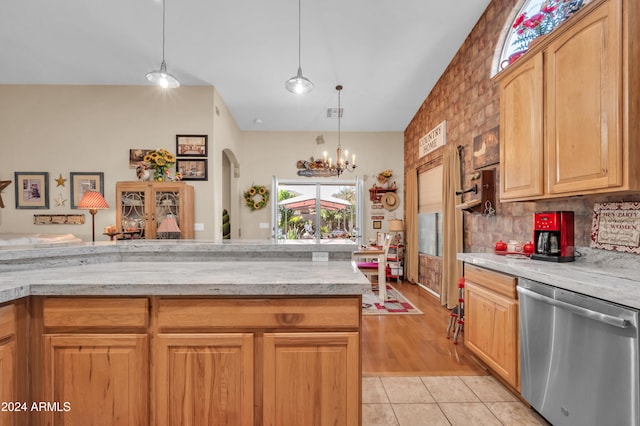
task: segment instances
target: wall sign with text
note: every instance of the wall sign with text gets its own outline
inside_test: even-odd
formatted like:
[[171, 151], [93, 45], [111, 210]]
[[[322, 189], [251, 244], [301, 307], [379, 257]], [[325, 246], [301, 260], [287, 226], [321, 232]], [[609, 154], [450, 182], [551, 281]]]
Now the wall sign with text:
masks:
[[446, 141], [446, 119], [438, 125], [421, 138], [419, 140], [419, 158], [421, 158], [431, 152], [432, 152], [438, 148], [445, 145]]
[[591, 247], [601, 249], [640, 254], [640, 202], [620, 202], [618, 203], [596, 203], [594, 206], [594, 212], [591, 236]]

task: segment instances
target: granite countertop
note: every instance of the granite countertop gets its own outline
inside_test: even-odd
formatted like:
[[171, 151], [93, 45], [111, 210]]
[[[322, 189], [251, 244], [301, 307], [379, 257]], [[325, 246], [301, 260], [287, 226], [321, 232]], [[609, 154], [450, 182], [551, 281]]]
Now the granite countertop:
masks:
[[458, 260], [485, 268], [536, 281], [633, 308], [640, 309], [640, 259], [638, 255], [622, 253], [607, 253], [600, 250], [581, 248], [577, 251], [583, 255], [576, 258], [576, 262], [558, 263], [499, 255], [491, 253], [457, 253]]
[[[40, 249], [30, 248], [0, 253], [0, 303], [32, 295], [72, 295], [95, 296], [146, 295], [257, 296], [311, 296], [360, 295], [370, 291], [370, 283], [350, 260], [350, 253], [358, 247], [354, 244], [342, 247], [335, 245], [298, 244], [286, 246], [264, 242], [215, 243], [138, 241], [129, 243], [107, 244], [82, 244], [77, 246]], [[312, 261], [312, 254], [318, 252], [335, 254], [337, 260]]]
[[351, 262], [342, 261], [330, 262], [250, 262], [234, 261], [227, 262], [119, 262], [8, 272], [2, 273], [2, 283], [0, 287], [0, 303], [31, 295], [104, 296], [139, 295], [264, 296], [280, 296], [284, 295], [311, 296], [360, 295], [370, 290], [370, 282]]

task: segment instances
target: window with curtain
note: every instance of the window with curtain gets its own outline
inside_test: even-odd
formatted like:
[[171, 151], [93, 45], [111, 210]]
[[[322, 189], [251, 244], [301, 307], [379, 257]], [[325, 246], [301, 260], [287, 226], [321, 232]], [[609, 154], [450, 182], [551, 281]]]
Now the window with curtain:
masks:
[[441, 221], [442, 211], [442, 180], [443, 166], [440, 165], [420, 173], [418, 176], [418, 249], [419, 253], [435, 256], [442, 256], [442, 225]]

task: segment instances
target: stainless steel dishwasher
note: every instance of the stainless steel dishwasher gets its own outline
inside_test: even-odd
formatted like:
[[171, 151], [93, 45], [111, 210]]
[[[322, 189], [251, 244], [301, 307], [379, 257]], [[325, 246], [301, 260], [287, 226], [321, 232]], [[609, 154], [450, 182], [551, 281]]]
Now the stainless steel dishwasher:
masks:
[[555, 426], [569, 425], [576, 426], [629, 425], [636, 426], [640, 425], [638, 310], [636, 310], [526, 279], [519, 279], [517, 290], [519, 294], [521, 369], [521, 393], [534, 409]]

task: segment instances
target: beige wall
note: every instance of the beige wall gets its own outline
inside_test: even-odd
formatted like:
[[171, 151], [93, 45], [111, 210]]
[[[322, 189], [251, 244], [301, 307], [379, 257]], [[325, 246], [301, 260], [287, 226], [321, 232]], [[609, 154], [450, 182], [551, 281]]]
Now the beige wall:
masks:
[[[205, 224], [205, 231], [196, 233], [196, 238], [213, 238], [215, 222], [211, 212], [215, 210], [213, 196], [217, 161], [220, 155], [216, 151], [217, 140], [212, 146], [214, 131], [214, 106], [222, 102], [214, 94], [213, 87], [182, 87], [178, 90], [164, 91], [155, 87], [129, 86], [41, 86], [1, 85], [0, 93], [0, 180], [14, 180], [14, 171], [49, 172], [49, 210], [15, 210], [15, 181], [2, 192], [5, 209], [0, 209], [0, 232], [72, 233], [89, 242], [91, 238], [91, 221], [88, 212], [71, 209], [69, 201], [62, 206], [56, 206], [54, 200], [60, 195], [68, 201], [70, 197], [70, 181], [60, 188], [54, 180], [61, 174], [67, 180], [71, 172], [103, 172], [105, 197], [111, 208], [96, 214], [96, 240], [107, 239], [100, 233], [104, 227], [115, 222], [115, 181], [136, 180], [135, 170], [128, 167], [129, 149], [164, 147], [175, 153], [175, 134], [208, 134], [210, 141], [209, 170], [211, 179], [207, 182], [192, 182], [196, 192], [195, 222]], [[33, 214], [67, 214], [86, 213], [86, 223], [82, 225], [33, 225]], [[225, 141], [222, 145], [234, 145]]]
[[[242, 192], [255, 184], [271, 188], [272, 177], [276, 176], [280, 180], [294, 180], [308, 182], [314, 178], [301, 177], [297, 175], [296, 161], [307, 160], [312, 156], [316, 158], [322, 157], [324, 151], [336, 161], [337, 132], [245, 132], [242, 153], [241, 175], [240, 179]], [[364, 183], [364, 242], [373, 237], [376, 231], [372, 229], [371, 210], [368, 188], [372, 186], [378, 173], [386, 169], [394, 170], [393, 180], [397, 183], [401, 206], [404, 204], [403, 193], [404, 189], [403, 166], [403, 132], [375, 132], [359, 133], [341, 132], [341, 147], [356, 155], [357, 169], [352, 173], [346, 172], [339, 178], [319, 178], [319, 181], [354, 181], [357, 175]], [[241, 197], [241, 228], [243, 238], [258, 239], [266, 239], [271, 237], [271, 228], [263, 229], [259, 227], [260, 223], [268, 223], [271, 227], [271, 201], [269, 207], [255, 212], [245, 206]], [[384, 211], [383, 232], [389, 228], [386, 219], [403, 218], [403, 211], [401, 207], [392, 212]], [[324, 135], [324, 145], [315, 144], [317, 135]]]
[[[70, 182], [57, 188], [55, 180], [60, 174], [67, 180], [70, 172], [104, 172], [105, 198], [112, 208], [96, 214], [96, 240], [107, 240], [100, 232], [105, 226], [115, 223], [115, 182], [136, 179], [135, 170], [128, 167], [129, 148], [163, 148], [175, 153], [175, 134], [209, 134], [208, 182], [188, 182], [195, 187], [195, 222], [204, 225], [204, 231], [195, 231], [195, 239], [220, 240], [222, 211], [225, 207], [231, 213], [232, 237], [253, 238], [270, 238], [270, 229], [260, 229], [260, 223], [271, 223], [270, 208], [254, 212], [245, 207], [242, 193], [254, 183], [271, 187], [272, 178], [309, 180], [296, 176], [296, 161], [322, 155], [325, 150], [335, 158], [336, 133], [324, 133], [325, 145], [316, 145], [315, 138], [322, 133], [241, 132], [219, 94], [211, 87], [183, 87], [169, 92], [146, 86], [58, 86], [0, 85], [0, 180], [14, 180], [14, 171], [49, 172], [50, 209], [46, 210], [16, 210], [14, 197], [15, 181], [2, 192], [5, 209], [0, 209], [0, 232], [72, 233], [89, 242], [91, 238], [91, 222], [89, 213], [70, 208]], [[368, 189], [373, 183], [373, 176], [384, 169], [394, 170], [401, 200], [403, 191], [403, 136], [401, 132], [389, 133], [342, 133], [342, 146], [355, 154], [359, 166], [355, 173], [347, 173], [339, 180], [354, 180], [356, 175], [365, 180], [365, 239], [373, 235]], [[86, 213], [85, 225], [33, 225], [33, 214], [67, 214]], [[387, 219], [404, 216], [400, 208], [385, 215]], [[64, 206], [54, 206], [59, 193], [67, 200]]]

